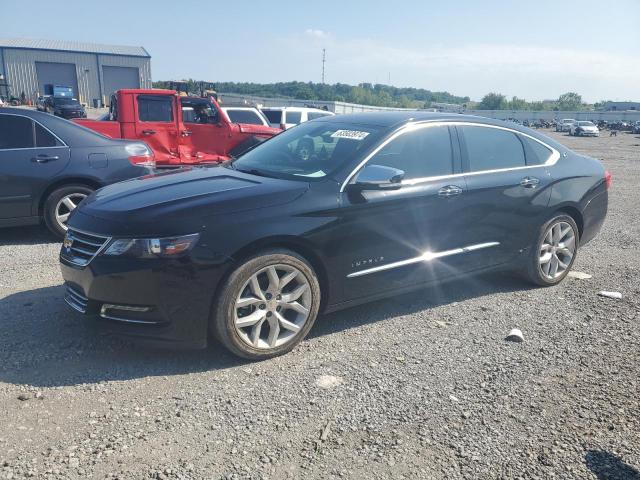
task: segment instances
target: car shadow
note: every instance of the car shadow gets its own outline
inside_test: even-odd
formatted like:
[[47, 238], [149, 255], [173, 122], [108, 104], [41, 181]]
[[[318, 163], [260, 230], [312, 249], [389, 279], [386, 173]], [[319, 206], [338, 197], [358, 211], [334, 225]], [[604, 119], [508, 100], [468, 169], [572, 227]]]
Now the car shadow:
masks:
[[35, 226], [16, 227], [4, 228], [0, 229], [0, 246], [23, 245], [50, 244], [55, 243], [60, 243], [60, 240], [55, 237], [44, 225], [33, 225]]
[[618, 457], [611, 453], [599, 450], [589, 450], [585, 456], [585, 462], [588, 469], [595, 475], [598, 480], [640, 480], [640, 470], [627, 464]]
[[[170, 376], [231, 368], [249, 363], [230, 354], [220, 345], [214, 344], [203, 350], [181, 351], [153, 348], [107, 332], [105, 321], [81, 315], [71, 310], [63, 301], [64, 287], [60, 285], [15, 293], [0, 299], [0, 327], [3, 333], [0, 337], [0, 381], [17, 385], [49, 387], [99, 383], [106, 381], [120, 381], [153, 376]], [[475, 277], [418, 291], [321, 316], [310, 333], [309, 338], [315, 338], [427, 309], [493, 293], [523, 290], [531, 287], [527, 283], [496, 274]]]

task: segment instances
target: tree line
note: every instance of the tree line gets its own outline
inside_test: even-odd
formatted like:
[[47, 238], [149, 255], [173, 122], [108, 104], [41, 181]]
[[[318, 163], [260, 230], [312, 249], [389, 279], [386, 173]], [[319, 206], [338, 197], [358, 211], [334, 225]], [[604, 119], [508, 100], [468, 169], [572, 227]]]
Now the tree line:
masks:
[[[412, 108], [420, 109], [429, 108], [432, 102], [463, 104], [470, 102], [470, 98], [453, 95], [447, 92], [434, 92], [429, 90], [417, 88], [403, 88], [380, 84], [363, 83], [356, 86], [341, 83], [329, 84], [291, 81], [266, 84], [242, 82], [214, 82], [218, 93], [234, 93], [264, 97], [284, 97], [304, 100], [331, 101], [339, 101], [360, 104], [389, 107]], [[189, 92], [197, 93], [200, 88], [200, 82], [189, 78], [187, 82]], [[165, 88], [169, 87], [169, 81], [152, 82], [155, 88]]]
[[[500, 93], [492, 92], [485, 95], [480, 102], [472, 102], [468, 96], [463, 97], [444, 92], [436, 92], [425, 89], [408, 87], [404, 88], [381, 84], [362, 83], [356, 86], [341, 83], [331, 84], [292, 81], [265, 84], [244, 82], [213, 82], [218, 93], [232, 93], [263, 97], [282, 97], [314, 101], [339, 101], [367, 105], [422, 109], [431, 108], [434, 103], [447, 103], [459, 105], [465, 109], [494, 110], [543, 110], [558, 111], [593, 110], [602, 102], [591, 105], [583, 102], [582, 97], [573, 91], [561, 95], [556, 100], [530, 101], [514, 96], [510, 99]], [[185, 81], [189, 92], [195, 94], [199, 92], [203, 82], [190, 79]], [[158, 81], [153, 83], [154, 88], [169, 88], [170, 81]]]

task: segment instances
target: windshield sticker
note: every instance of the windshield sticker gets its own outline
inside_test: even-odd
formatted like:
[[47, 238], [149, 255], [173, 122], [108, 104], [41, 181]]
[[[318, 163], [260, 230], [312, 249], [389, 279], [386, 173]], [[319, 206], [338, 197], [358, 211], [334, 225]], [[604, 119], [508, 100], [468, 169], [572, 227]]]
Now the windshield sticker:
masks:
[[299, 176], [316, 178], [323, 177], [327, 174], [321, 170], [319, 170], [319, 171], [311, 173], [303, 174], [299, 173], [293, 174]]
[[350, 130], [338, 130], [331, 135], [332, 138], [343, 138], [361, 141], [366, 138], [369, 134], [369, 132]]

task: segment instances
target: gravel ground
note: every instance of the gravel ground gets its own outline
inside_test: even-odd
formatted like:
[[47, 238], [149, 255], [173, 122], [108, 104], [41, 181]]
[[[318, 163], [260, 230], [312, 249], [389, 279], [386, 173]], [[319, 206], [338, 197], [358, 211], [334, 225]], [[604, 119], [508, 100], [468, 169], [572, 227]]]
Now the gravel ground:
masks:
[[[476, 278], [320, 317], [309, 338], [291, 354], [258, 364], [237, 360], [216, 346], [200, 352], [149, 351], [103, 333], [97, 324], [73, 313], [64, 305], [57, 261], [58, 246], [40, 229], [9, 229], [0, 233], [0, 477], [160, 479], [223, 478], [521, 478], [640, 479], [640, 331], [640, 227], [638, 181], [640, 174], [640, 137], [622, 133], [617, 137], [575, 139], [562, 134], [564, 144], [603, 160], [614, 176], [608, 219], [599, 237], [581, 250], [574, 269], [594, 275], [586, 280], [570, 278], [557, 287], [537, 290], [515, 279], [495, 275]], [[524, 343], [505, 342], [504, 338], [513, 326], [524, 331]], [[621, 291], [623, 300], [598, 297], [599, 290]]]

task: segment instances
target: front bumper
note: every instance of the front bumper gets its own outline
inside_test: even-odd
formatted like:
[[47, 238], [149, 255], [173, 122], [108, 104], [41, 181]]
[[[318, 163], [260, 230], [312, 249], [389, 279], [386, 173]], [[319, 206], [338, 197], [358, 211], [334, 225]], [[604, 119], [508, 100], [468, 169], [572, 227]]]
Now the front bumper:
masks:
[[99, 318], [105, 322], [109, 331], [118, 334], [135, 337], [147, 343], [178, 348], [204, 348], [207, 344], [209, 319], [213, 296], [221, 274], [222, 268], [198, 265], [190, 256], [172, 260], [160, 259], [144, 260], [96, 255], [86, 266], [74, 264], [61, 254], [60, 265], [66, 288], [64, 300], [72, 308], [80, 313]]

